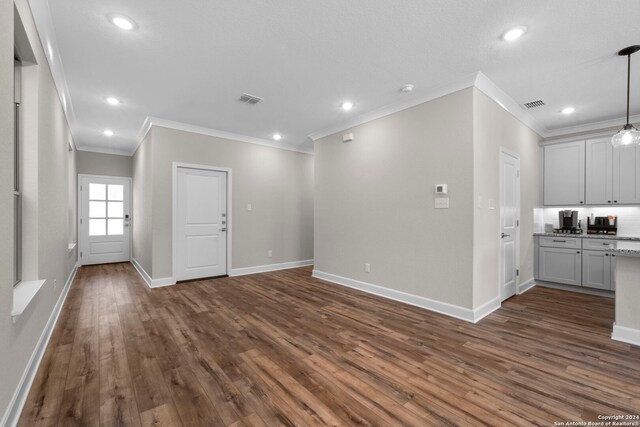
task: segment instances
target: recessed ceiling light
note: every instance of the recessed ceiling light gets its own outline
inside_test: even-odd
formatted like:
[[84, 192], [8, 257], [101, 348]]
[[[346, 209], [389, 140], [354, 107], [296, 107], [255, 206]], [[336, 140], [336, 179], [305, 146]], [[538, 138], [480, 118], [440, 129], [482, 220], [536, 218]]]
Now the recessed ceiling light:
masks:
[[282, 139], [282, 135], [278, 133], [274, 133], [276, 134], [273, 134], [273, 139], [277, 141], [281, 140]]
[[567, 115], [571, 114], [575, 112], [575, 108], [570, 106], [562, 109], [561, 112], [566, 115]]
[[342, 109], [346, 111], [347, 111], [351, 110], [354, 106], [354, 104], [352, 102], [346, 101], [341, 106]]
[[414, 87], [414, 85], [412, 84], [406, 84], [401, 88], [401, 92], [405, 93], [409, 93], [413, 91]]
[[124, 30], [129, 31], [135, 28], [135, 26], [134, 22], [130, 19], [121, 15], [111, 15], [110, 17], [110, 21], [115, 25], [120, 28]]
[[108, 104], [113, 105], [118, 105], [120, 102], [121, 101], [114, 97], [107, 97], [106, 100]]
[[103, 134], [106, 136], [110, 137], [114, 135], [114, 132], [112, 130], [106, 129], [108, 130], [104, 130]]
[[527, 29], [525, 26], [517, 26], [510, 29], [503, 34], [502, 38], [506, 41], [512, 41], [516, 40], [526, 33]]

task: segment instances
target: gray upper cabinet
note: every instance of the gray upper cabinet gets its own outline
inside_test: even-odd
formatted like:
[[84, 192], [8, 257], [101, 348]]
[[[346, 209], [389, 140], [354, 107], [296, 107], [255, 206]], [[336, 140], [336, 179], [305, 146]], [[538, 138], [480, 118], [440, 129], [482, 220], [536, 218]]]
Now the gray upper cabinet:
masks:
[[579, 141], [575, 142], [544, 146], [544, 187], [543, 191], [544, 205], [552, 206], [577, 205], [585, 204], [585, 141]]
[[613, 194], [614, 204], [640, 204], [640, 147], [619, 147], [613, 150]]
[[613, 164], [613, 149], [610, 138], [600, 138], [602, 139], [586, 140], [586, 167], [585, 180], [586, 186], [585, 203], [591, 205], [598, 205], [613, 204], [613, 174], [612, 170]]

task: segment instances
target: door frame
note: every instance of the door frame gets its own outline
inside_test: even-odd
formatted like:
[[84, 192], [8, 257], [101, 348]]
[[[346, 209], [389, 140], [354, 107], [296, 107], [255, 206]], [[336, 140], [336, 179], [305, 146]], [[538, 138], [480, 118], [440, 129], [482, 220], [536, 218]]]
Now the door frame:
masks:
[[[521, 166], [520, 156], [519, 154], [504, 147], [500, 147], [499, 152], [499, 204], [500, 208], [499, 217], [499, 232], [497, 237], [499, 241], [498, 278], [498, 295], [501, 301], [505, 301], [502, 299], [503, 275], [503, 261], [504, 257], [501, 234], [502, 233], [503, 213], [502, 204], [503, 200], [504, 180], [502, 164], [503, 162], [503, 155], [507, 155], [516, 159], [518, 168], [517, 183], [516, 206], [516, 213], [518, 224], [516, 228], [515, 244], [516, 248], [516, 270], [520, 270], [520, 256], [521, 228], [520, 224], [521, 216], [521, 178], [520, 174]], [[515, 291], [514, 295], [519, 295], [518, 289], [521, 281], [520, 275], [516, 275]]]
[[79, 267], [83, 265], [81, 259], [80, 255], [83, 248], [81, 237], [82, 202], [81, 193], [81, 187], [82, 179], [86, 178], [111, 179], [118, 179], [127, 180], [129, 183], [129, 229], [129, 262], [131, 262], [133, 255], [133, 246], [132, 246], [134, 222], [133, 213], [133, 188], [132, 177], [114, 176], [90, 174], [77, 174], [77, 191], [76, 195], [77, 203], [76, 233], [77, 239], [77, 262]]
[[227, 173], [227, 186], [226, 190], [227, 202], [227, 224], [226, 241], [227, 263], [226, 267], [227, 275], [231, 276], [232, 254], [232, 185], [232, 169], [224, 167], [178, 162], [172, 162], [172, 282], [176, 284], [177, 278], [177, 244], [177, 186], [178, 168], [197, 169]]

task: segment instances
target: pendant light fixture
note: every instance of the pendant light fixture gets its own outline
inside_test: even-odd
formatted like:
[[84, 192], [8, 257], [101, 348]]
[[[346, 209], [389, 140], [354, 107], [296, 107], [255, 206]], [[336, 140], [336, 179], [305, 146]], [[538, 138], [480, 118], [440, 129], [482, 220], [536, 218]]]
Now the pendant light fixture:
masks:
[[623, 49], [618, 52], [619, 56], [628, 56], [628, 67], [627, 90], [627, 116], [626, 125], [617, 133], [612, 137], [612, 145], [615, 147], [633, 145], [640, 145], [640, 132], [634, 126], [629, 123], [630, 107], [630, 83], [631, 55], [640, 50], [640, 45], [634, 45]]

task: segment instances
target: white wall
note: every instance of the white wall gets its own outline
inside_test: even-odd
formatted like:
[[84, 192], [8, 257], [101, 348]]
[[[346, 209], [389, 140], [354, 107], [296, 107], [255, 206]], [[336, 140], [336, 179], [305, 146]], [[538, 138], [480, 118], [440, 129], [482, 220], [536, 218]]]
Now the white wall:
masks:
[[[14, 325], [10, 316], [13, 300], [13, 226], [14, 222], [12, 196], [13, 177], [13, 80], [14, 20], [13, 2], [0, 2], [0, 220], [3, 225], [0, 229], [0, 344], [0, 418], [6, 412], [31, 356], [60, 296], [72, 267], [68, 261], [76, 255], [68, 253], [68, 244], [75, 239], [74, 219], [70, 218], [70, 210], [76, 194], [69, 194], [71, 186], [68, 178], [75, 175], [73, 155], [69, 155], [68, 144], [71, 137], [58, 95], [26, 0], [16, 0], [16, 4], [37, 62], [37, 103], [38, 117], [36, 146], [38, 155], [37, 196], [37, 216], [29, 226], [37, 228], [37, 273], [40, 279], [46, 279], [45, 285]], [[26, 263], [34, 261], [26, 258]]]
[[[454, 93], [315, 141], [315, 270], [466, 308], [472, 308], [473, 204], [473, 151], [472, 88]], [[441, 183], [449, 184], [450, 209], [434, 210], [434, 186]], [[342, 143], [342, 133], [354, 133], [354, 142]], [[371, 272], [365, 274], [363, 265], [370, 262]]]
[[[172, 163], [177, 162], [232, 168], [232, 269], [313, 259], [313, 155], [301, 153], [154, 126], [134, 156], [134, 194], [136, 198], [145, 200], [146, 206], [151, 206], [151, 211], [141, 214], [134, 210], [134, 255], [136, 259], [151, 241], [151, 265], [148, 271], [149, 260], [144, 260], [143, 268], [155, 279], [172, 277]], [[146, 186], [139, 183], [141, 179], [146, 180]], [[252, 204], [252, 211], [247, 210], [248, 203]], [[272, 257], [266, 256], [269, 250], [273, 251]], [[139, 226], [141, 221], [145, 221], [144, 227]], [[136, 243], [139, 238], [145, 243]]]
[[132, 157], [130, 156], [108, 154], [85, 151], [77, 151], [77, 173], [81, 174], [100, 175], [126, 177], [132, 177], [133, 172]]
[[[475, 87], [473, 93], [474, 161], [474, 205], [473, 259], [474, 307], [478, 307], [499, 296], [500, 234], [500, 173], [500, 148], [503, 147], [519, 155], [521, 171], [520, 232], [520, 268], [519, 284], [533, 279], [534, 227], [533, 209], [539, 204], [539, 150], [538, 143], [541, 137]], [[488, 209], [488, 199], [494, 199], [496, 209]], [[481, 209], [478, 201], [480, 197], [484, 201]]]
[[133, 259], [151, 276], [153, 272], [152, 257], [153, 252], [152, 241], [152, 203], [153, 181], [153, 171], [151, 141], [154, 130], [152, 127], [149, 131], [135, 153], [133, 157], [132, 167], [133, 185], [132, 193], [133, 197], [132, 218], [132, 227]]

